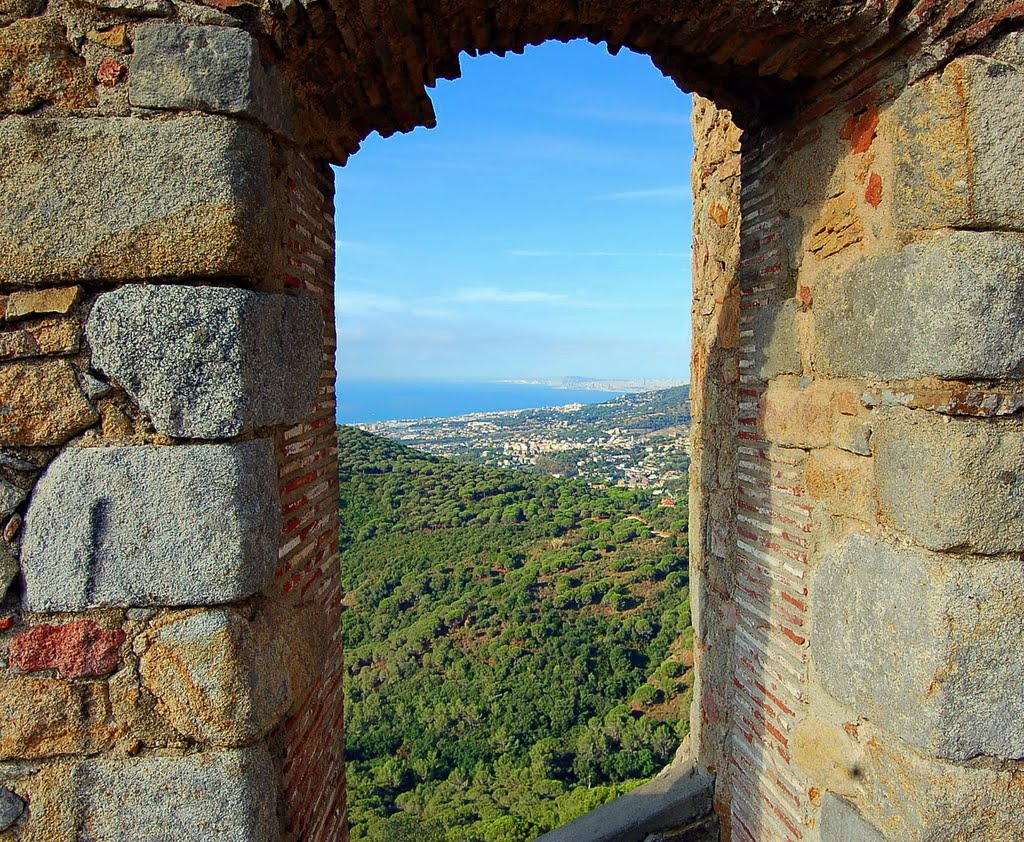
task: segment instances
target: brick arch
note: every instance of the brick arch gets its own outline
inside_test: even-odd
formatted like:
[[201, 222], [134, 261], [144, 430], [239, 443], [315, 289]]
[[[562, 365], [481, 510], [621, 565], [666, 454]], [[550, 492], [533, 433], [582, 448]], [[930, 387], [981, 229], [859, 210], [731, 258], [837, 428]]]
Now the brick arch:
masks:
[[339, 161], [356, 149], [362, 138], [374, 130], [386, 135], [436, 123], [427, 91], [438, 80], [459, 77], [459, 54], [519, 52], [548, 40], [586, 39], [603, 44], [614, 54], [624, 47], [650, 56], [657, 67], [685, 90], [697, 92], [726, 108], [744, 125], [779, 119], [812, 91], [830, 86], [850, 74], [864, 58], [864, 47], [870, 45], [875, 55], [884, 53], [887, 42], [905, 38], [941, 12], [911, 14], [876, 0], [863, 3], [792, 0], [769, 4], [747, 0], [724, 4], [654, 0], [624, 4], [608, 0], [584, 3], [561, 0], [539, 3], [455, 0], [436, 4], [308, 4], [296, 21], [269, 27], [296, 79], [315, 81], [303, 86], [314, 113], [324, 116], [324, 134], [317, 139]]
[[[327, 163], [342, 163], [370, 131], [392, 134], [434, 121], [426, 88], [457, 73], [460, 52], [504, 52], [552, 39], [585, 38], [646, 53], [683, 88], [697, 90], [695, 185], [692, 550], [698, 677], [692, 748], [699, 770], [714, 778], [715, 810], [726, 835], [747, 842], [795, 838], [992, 838], [1024, 836], [1018, 777], [1024, 746], [1020, 628], [1021, 401], [1024, 228], [1020, 152], [1024, 147], [1024, 13], [1015, 2], [668, 2], [283, 2], [137, 0], [48, 7], [27, 2], [0, 13], [0, 61], [10, 83], [0, 93], [0, 290], [5, 297], [0, 363], [3, 531], [0, 630], [11, 654], [0, 678], [0, 708], [15, 712], [0, 733], [0, 817], [19, 840], [156, 839], [204, 826], [208, 838], [344, 840], [345, 810], [334, 462], [333, 188]], [[616, 807], [593, 820], [608, 834]]]

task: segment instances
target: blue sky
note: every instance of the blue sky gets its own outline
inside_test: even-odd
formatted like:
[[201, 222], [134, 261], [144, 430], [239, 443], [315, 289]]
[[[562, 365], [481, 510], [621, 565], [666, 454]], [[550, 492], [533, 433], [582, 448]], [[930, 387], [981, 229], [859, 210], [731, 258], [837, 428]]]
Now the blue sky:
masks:
[[690, 123], [691, 99], [660, 74], [647, 57], [623, 51], [616, 57], [584, 41], [529, 48], [524, 56], [462, 58], [463, 77], [432, 90], [439, 127], [384, 139], [374, 134], [337, 174], [339, 368], [343, 378], [460, 379], [579, 376], [602, 377], [688, 377], [691, 297], [690, 258], [692, 199], [689, 184], [693, 145]]

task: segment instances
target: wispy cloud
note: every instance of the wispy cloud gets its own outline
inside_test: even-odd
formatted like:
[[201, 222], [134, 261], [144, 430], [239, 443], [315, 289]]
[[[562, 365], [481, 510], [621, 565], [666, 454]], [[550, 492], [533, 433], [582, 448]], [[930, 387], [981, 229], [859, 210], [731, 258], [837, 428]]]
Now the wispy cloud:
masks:
[[407, 305], [400, 299], [395, 297], [371, 292], [349, 291], [339, 291], [336, 298], [336, 310], [343, 315], [358, 316], [385, 313], [394, 313], [404, 311]]
[[619, 251], [603, 250], [581, 251], [536, 250], [526, 249], [510, 249], [505, 252], [512, 256], [535, 258], [569, 257], [604, 258], [610, 257], [641, 258], [657, 257], [675, 259], [686, 259], [690, 257], [689, 252], [645, 251]]
[[343, 252], [369, 254], [385, 254], [389, 251], [388, 247], [378, 244], [340, 239], [336, 239], [335, 243], [337, 252]]
[[579, 106], [566, 109], [562, 113], [573, 117], [610, 122], [653, 125], [687, 126], [690, 122], [689, 115], [681, 110], [677, 112], [622, 108], [607, 108], [599, 106]]
[[678, 185], [607, 193], [594, 196], [595, 200], [656, 200], [689, 201], [693, 198], [691, 188], [685, 185]]
[[533, 290], [508, 290], [493, 286], [460, 287], [451, 297], [453, 301], [479, 303], [545, 303], [549, 304], [566, 303], [570, 297], [564, 294]]

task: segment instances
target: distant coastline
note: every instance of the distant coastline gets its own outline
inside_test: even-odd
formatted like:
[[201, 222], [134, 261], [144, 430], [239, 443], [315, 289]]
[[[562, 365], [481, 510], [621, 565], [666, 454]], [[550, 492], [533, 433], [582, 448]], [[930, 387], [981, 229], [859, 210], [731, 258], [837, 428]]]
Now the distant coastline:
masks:
[[546, 386], [557, 389], [578, 389], [627, 394], [666, 389], [678, 386], [688, 385], [689, 381], [684, 379], [662, 379], [648, 378], [632, 379], [594, 378], [570, 376], [559, 378], [537, 378], [503, 379], [494, 382], [522, 385], [531, 385]]
[[505, 411], [604, 402], [615, 396], [649, 390], [645, 384], [670, 382], [651, 380], [618, 381], [577, 378], [562, 378], [557, 380], [452, 381], [364, 380], [340, 381], [338, 388], [339, 403], [337, 417], [339, 423], [354, 424], [450, 417], [474, 413]]

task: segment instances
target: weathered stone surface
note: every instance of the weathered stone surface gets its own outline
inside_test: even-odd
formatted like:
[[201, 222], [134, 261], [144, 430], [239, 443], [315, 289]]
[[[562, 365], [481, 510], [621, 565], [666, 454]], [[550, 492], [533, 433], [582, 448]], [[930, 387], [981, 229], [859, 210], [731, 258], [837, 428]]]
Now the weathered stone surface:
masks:
[[263, 622], [250, 623], [236, 612], [229, 610], [216, 610], [173, 617], [159, 623], [135, 645], [145, 647], [140, 662], [140, 673], [145, 684], [161, 702], [168, 720], [180, 732], [197, 740], [224, 746], [244, 745], [265, 736], [286, 713], [291, 702], [291, 689], [282, 645]]
[[49, 17], [34, 17], [15, 21], [0, 30], [0, 112], [26, 112], [48, 103], [67, 108], [84, 108], [95, 104], [95, 95], [83, 60], [72, 52], [66, 30], [60, 20]]
[[89, 41], [116, 50], [125, 50], [129, 45], [126, 27], [123, 23], [107, 28], [90, 30], [86, 36]]
[[834, 410], [833, 392], [821, 381], [815, 381], [802, 389], [795, 379], [789, 383], [782, 379], [777, 379], [770, 382], [764, 397], [762, 415], [759, 421], [759, 426], [768, 440], [775, 444], [790, 447], [808, 447], [813, 448], [826, 446], [831, 438]]
[[5, 314], [7, 320], [14, 320], [28, 316], [51, 314], [66, 315], [82, 298], [83, 291], [81, 286], [66, 287], [12, 292], [7, 298]]
[[169, 17], [175, 14], [175, 7], [171, 0], [77, 0], [81, 5], [94, 8], [101, 12], [132, 18], [146, 18]]
[[792, 760], [816, 785], [841, 795], [858, 795], [863, 784], [865, 754], [862, 746], [843, 729], [832, 723], [811, 715], [799, 720], [791, 733], [790, 744]]
[[0, 542], [0, 601], [5, 598], [10, 587], [20, 569], [16, 555], [10, 548], [6, 542]]
[[91, 619], [57, 625], [41, 624], [15, 636], [10, 644], [9, 652], [11, 665], [24, 672], [56, 669], [62, 677], [71, 679], [108, 674], [116, 669], [120, 660], [119, 650], [126, 637], [121, 629], [104, 629]]
[[45, 0], [0, 0], [0, 26], [6, 26], [20, 18], [27, 18], [40, 14], [45, 8]]
[[72, 365], [65, 360], [50, 360], [42, 362], [29, 362], [0, 366], [0, 445], [55, 445], [64, 443], [74, 435], [95, 423], [100, 417], [84, 396]]
[[111, 842], [163, 842], [167, 840], [199, 839], [210, 842], [278, 842], [280, 831], [276, 814], [277, 786], [269, 751], [261, 745], [239, 750], [213, 751], [177, 757], [157, 757], [115, 758], [86, 763], [79, 794], [84, 806], [82, 821], [83, 837]]
[[5, 831], [14, 825], [24, 812], [25, 802], [13, 791], [6, 787], [0, 787], [0, 832]]
[[236, 276], [259, 277], [271, 271], [275, 239], [270, 217], [269, 154], [266, 140], [256, 128], [220, 117], [199, 116], [171, 121], [150, 121], [127, 118], [85, 119], [10, 118], [0, 123], [0, 237], [6, 245], [0, 255], [0, 281], [37, 284], [94, 278], [111, 280], [155, 277]]
[[962, 549], [982, 553], [1024, 552], [1024, 427], [1020, 423], [951, 419], [927, 411], [891, 410], [877, 430], [878, 491], [882, 514], [917, 541], [934, 550]]
[[796, 299], [787, 299], [777, 306], [759, 309], [754, 315], [752, 326], [753, 336], [750, 341], [754, 346], [753, 360], [755, 373], [763, 380], [767, 381], [781, 374], [799, 374], [802, 370], [801, 348], [796, 318], [801, 306]]
[[0, 332], [0, 359], [7, 360], [71, 353], [78, 351], [80, 344], [80, 327], [78, 322], [73, 320], [49, 320], [24, 328]]
[[278, 73], [261, 62], [258, 44], [248, 32], [237, 28], [218, 26], [152, 25], [138, 29], [134, 37], [134, 53], [129, 93], [132, 105], [153, 109], [195, 110], [248, 116], [284, 133], [290, 130], [291, 116], [285, 87]]
[[813, 500], [824, 502], [830, 514], [856, 518], [870, 522], [874, 522], [875, 506], [873, 495], [873, 465], [870, 459], [852, 454], [836, 448], [821, 448], [813, 451], [808, 459], [807, 470], [807, 491]]
[[908, 89], [891, 109], [894, 116], [894, 217], [897, 225], [925, 228], [960, 227], [1024, 230], [1024, 209], [1018, 199], [1024, 191], [1024, 169], [1020, 165], [1024, 149], [1024, 121], [1020, 120], [1019, 105], [1024, 99], [1024, 71], [1006, 62], [970, 55], [951, 62], [940, 76], [932, 77]]
[[0, 517], [4, 517], [8, 516], [14, 512], [28, 496], [28, 492], [11, 483], [4, 479], [0, 478]]
[[829, 553], [815, 574], [810, 593], [814, 625], [812, 644], [816, 676], [833, 696], [867, 718], [933, 756], [963, 761], [978, 755], [1024, 758], [1024, 652], [1019, 645], [1019, 633], [1024, 617], [1024, 593], [1021, 589], [1022, 565], [1020, 560], [967, 564], [960, 560], [898, 548], [858, 533]]
[[29, 610], [77, 611], [89, 606], [197, 605], [230, 602], [258, 593], [273, 578], [281, 519], [272, 444], [268, 439], [234, 444], [151, 447], [74, 448], [61, 453], [38, 481], [28, 510], [21, 562], [27, 588], [26, 601]]
[[[987, 764], [965, 765], [940, 762], [921, 756], [910, 747], [878, 729], [862, 723], [860, 736], [868, 754], [863, 781], [865, 791], [856, 804], [864, 818], [873, 826], [884, 830], [888, 840], [924, 842], [968, 841], [1017, 842], [1024, 837], [1024, 779], [1014, 764], [1003, 764], [1001, 768]], [[830, 839], [823, 834], [822, 842]]]
[[0, 678], [0, 710], [4, 710], [4, 724], [0, 731], [0, 759], [22, 759], [81, 753], [95, 753], [110, 748], [114, 739], [114, 726], [110, 719], [110, 706], [106, 686], [98, 682], [68, 682], [62, 679], [28, 678]]
[[150, 415], [157, 430], [170, 435], [197, 438], [221, 438], [236, 435], [254, 427], [297, 422], [311, 413], [322, 367], [322, 318], [318, 304], [312, 298], [251, 292], [232, 288], [132, 285], [99, 297], [87, 324], [87, 336], [93, 349], [93, 366], [121, 384], [143, 410]]
[[962, 231], [942, 234], [908, 246], [895, 254], [864, 260], [842, 273], [826, 273], [816, 282], [814, 307], [816, 339], [815, 360], [818, 370], [831, 375], [893, 380], [933, 376], [948, 378], [1024, 378], [1024, 332], [1006, 327], [1015, 324], [1024, 305], [1024, 234]]
[[821, 839], [831, 842], [886, 842], [885, 838], [861, 816], [859, 812], [849, 802], [828, 793], [823, 796], [820, 820]]

